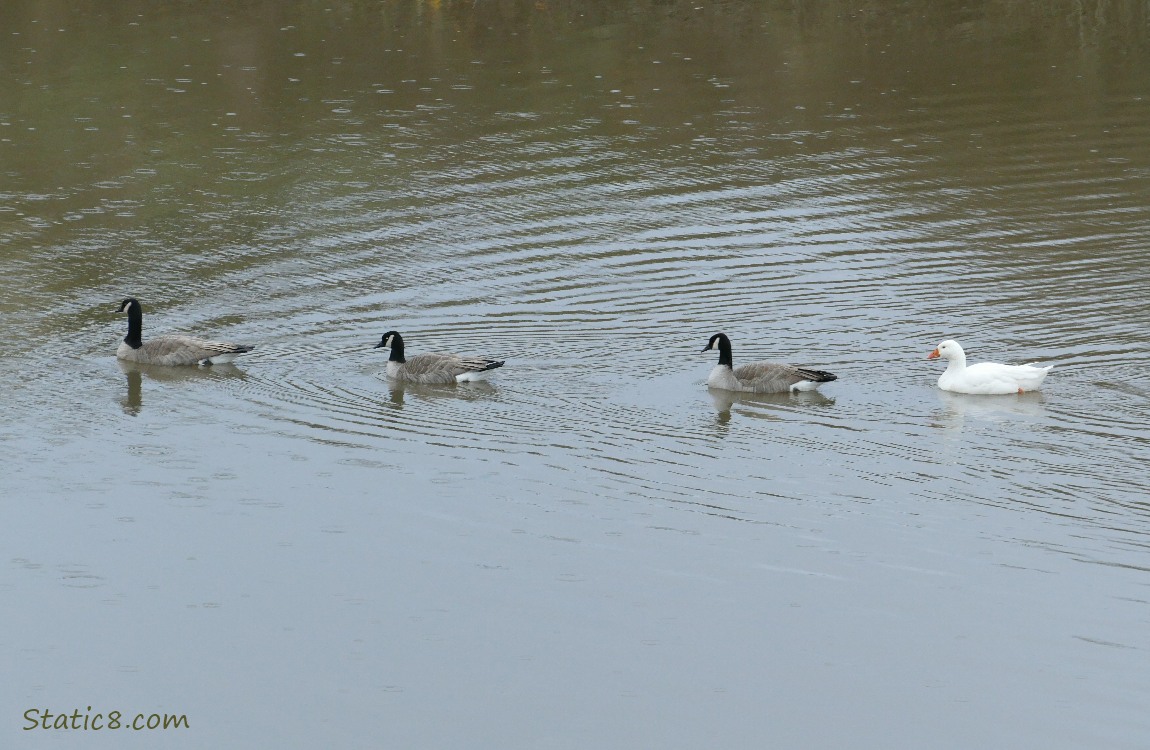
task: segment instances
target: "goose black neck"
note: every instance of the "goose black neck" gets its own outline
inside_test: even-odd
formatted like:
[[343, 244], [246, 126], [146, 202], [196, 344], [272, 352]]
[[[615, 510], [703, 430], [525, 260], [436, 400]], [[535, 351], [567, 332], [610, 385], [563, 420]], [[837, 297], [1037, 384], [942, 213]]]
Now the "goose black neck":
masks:
[[732, 348], [729, 340], [724, 337], [719, 339], [718, 344], [720, 354], [718, 362], [719, 366], [725, 366], [729, 368], [733, 368]]
[[391, 339], [389, 361], [395, 362], [400, 364], [405, 363], [404, 348], [403, 338], [398, 334], [394, 334]]
[[142, 345], [142, 312], [138, 303], [130, 305], [127, 310], [128, 320], [128, 332], [123, 341], [130, 347], [134, 349], [139, 349]]

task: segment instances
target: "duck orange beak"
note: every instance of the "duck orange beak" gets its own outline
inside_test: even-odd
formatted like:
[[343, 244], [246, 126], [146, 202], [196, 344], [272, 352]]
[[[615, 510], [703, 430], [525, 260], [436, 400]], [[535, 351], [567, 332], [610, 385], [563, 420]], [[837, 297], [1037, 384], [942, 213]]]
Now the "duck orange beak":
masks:
[[932, 359], [939, 358], [940, 354], [937, 348], [936, 348], [929, 354], [928, 355], [927, 359]]

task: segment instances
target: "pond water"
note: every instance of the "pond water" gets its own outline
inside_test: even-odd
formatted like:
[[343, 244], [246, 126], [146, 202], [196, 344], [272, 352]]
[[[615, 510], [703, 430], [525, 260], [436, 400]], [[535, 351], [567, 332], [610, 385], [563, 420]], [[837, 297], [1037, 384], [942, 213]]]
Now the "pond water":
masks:
[[[186, 715], [190, 728], [146, 733], [152, 747], [541, 748], [931, 747], [1145, 748], [1150, 741], [1150, 380], [1146, 347], [1150, 310], [1150, 31], [1145, 3], [952, 3], [568, 2], [118, 3], [108, 10], [22, 0], [0, 7], [0, 327], [3, 383], [0, 739], [11, 747], [123, 747], [116, 732], [30, 728], [42, 713]], [[144, 335], [180, 331], [257, 345], [231, 367], [155, 368], [119, 364], [113, 353], [127, 326], [118, 303], [131, 294], [144, 304]], [[839, 376], [814, 394], [732, 397], [705, 388], [716, 355], [699, 351], [720, 330], [733, 339], [735, 363], [767, 359], [805, 364]], [[943, 337], [960, 339], [971, 359], [1054, 364], [1041, 391], [1014, 397], [945, 394], [926, 355]], [[403, 332], [409, 353], [453, 351], [507, 359], [488, 384], [402, 387], [385, 379], [386, 350], [372, 348], [389, 328]]]

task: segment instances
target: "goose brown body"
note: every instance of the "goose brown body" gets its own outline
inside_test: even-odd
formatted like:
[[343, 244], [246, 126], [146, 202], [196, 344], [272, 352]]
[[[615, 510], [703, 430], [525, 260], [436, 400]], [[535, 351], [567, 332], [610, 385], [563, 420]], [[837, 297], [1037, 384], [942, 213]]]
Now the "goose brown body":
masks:
[[482, 380], [493, 370], [503, 366], [504, 361], [486, 358], [443, 353], [425, 353], [406, 358], [402, 336], [397, 331], [389, 331], [383, 335], [375, 348], [390, 347], [391, 351], [387, 365], [387, 375], [396, 381], [433, 385]]
[[142, 307], [136, 298], [125, 298], [118, 311], [128, 314], [128, 333], [118, 347], [116, 354], [119, 359], [142, 364], [168, 366], [205, 365], [230, 362], [237, 356], [250, 351], [254, 346], [208, 340], [196, 337], [179, 335], [162, 336], [142, 341]]
[[822, 383], [837, 380], [837, 376], [824, 371], [786, 364], [764, 362], [750, 363], [734, 369], [730, 339], [725, 334], [719, 333], [712, 336], [703, 351], [719, 350], [720, 355], [719, 364], [712, 370], [707, 380], [708, 387], [731, 391], [755, 393], [780, 393], [789, 391], [812, 390]]

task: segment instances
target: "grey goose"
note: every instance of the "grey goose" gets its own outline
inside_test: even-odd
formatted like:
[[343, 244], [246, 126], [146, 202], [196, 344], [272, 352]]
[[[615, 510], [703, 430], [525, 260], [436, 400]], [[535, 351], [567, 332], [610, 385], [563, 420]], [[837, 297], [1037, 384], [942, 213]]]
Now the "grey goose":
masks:
[[231, 362], [237, 355], [252, 351], [253, 346], [207, 340], [190, 336], [178, 335], [161, 336], [146, 341], [142, 341], [142, 307], [137, 299], [128, 297], [121, 304], [118, 312], [126, 312], [128, 319], [128, 332], [118, 347], [116, 354], [119, 359], [140, 364], [169, 366], [202, 365]]
[[404, 341], [399, 332], [393, 330], [383, 334], [380, 341], [374, 348], [390, 347], [390, 354], [387, 364], [387, 375], [394, 380], [422, 384], [450, 384], [460, 382], [484, 380], [491, 370], [504, 366], [504, 361], [485, 358], [442, 353], [423, 353], [409, 358], [405, 357]]
[[707, 384], [710, 388], [739, 392], [762, 393], [776, 393], [814, 390], [822, 383], [836, 380], [837, 376], [828, 372], [785, 364], [762, 362], [750, 363], [734, 369], [731, 342], [725, 334], [717, 333], [711, 337], [703, 352], [719, 350], [719, 361], [708, 377]]

